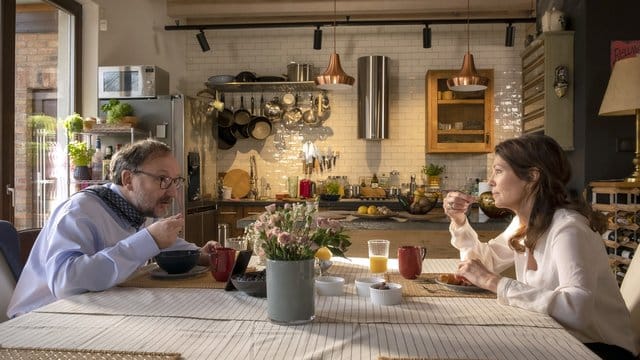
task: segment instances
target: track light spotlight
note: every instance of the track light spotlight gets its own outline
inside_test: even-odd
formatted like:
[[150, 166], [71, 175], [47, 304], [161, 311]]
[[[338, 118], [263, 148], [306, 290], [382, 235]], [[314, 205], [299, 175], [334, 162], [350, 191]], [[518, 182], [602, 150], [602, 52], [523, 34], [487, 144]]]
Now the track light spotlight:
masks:
[[506, 28], [505, 41], [505, 46], [508, 47], [513, 47], [514, 45], [515, 28], [512, 24], [510, 22]]
[[201, 29], [200, 31], [196, 36], [202, 52], [205, 52], [210, 50], [210, 47], [205, 34], [203, 30]]
[[319, 26], [318, 25], [314, 31], [313, 44], [313, 48], [316, 50], [320, 50], [322, 47], [322, 31]]
[[431, 48], [431, 30], [428, 24], [425, 24], [425, 26], [423, 29], [423, 40], [422, 38], [423, 44], [423, 48], [428, 49], [426, 48]]

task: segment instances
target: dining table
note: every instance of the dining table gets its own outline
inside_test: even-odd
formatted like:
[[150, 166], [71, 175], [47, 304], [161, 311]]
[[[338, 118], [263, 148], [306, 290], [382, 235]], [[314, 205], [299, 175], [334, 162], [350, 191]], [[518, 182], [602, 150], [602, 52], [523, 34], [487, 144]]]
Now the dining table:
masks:
[[[267, 298], [252, 297], [240, 291], [224, 291], [224, 283], [216, 282], [209, 271], [201, 271], [191, 277], [165, 279], [153, 276], [152, 264], [141, 269], [125, 283], [104, 291], [83, 293], [65, 298], [0, 324], [0, 359], [211, 359], [374, 359], [599, 359], [549, 315], [498, 304], [494, 293], [474, 290], [468, 291], [436, 282], [438, 274], [452, 273], [459, 262], [455, 259], [424, 259], [421, 274], [415, 279], [405, 279], [399, 274], [397, 259], [389, 259], [386, 281], [400, 283], [404, 289], [401, 304], [388, 306], [374, 305], [369, 298], [356, 295], [355, 278], [370, 276], [367, 258], [332, 258], [333, 265], [324, 273], [345, 278], [344, 293], [339, 296], [315, 296], [315, 319], [307, 324], [286, 326], [271, 322], [267, 316]], [[249, 266], [260, 268], [255, 256]]]

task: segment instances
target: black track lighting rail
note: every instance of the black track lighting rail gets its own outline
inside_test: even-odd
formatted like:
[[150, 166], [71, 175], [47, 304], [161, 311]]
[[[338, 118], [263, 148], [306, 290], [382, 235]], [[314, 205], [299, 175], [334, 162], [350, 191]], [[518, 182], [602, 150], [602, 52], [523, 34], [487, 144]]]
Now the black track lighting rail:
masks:
[[[202, 30], [250, 29], [267, 28], [281, 28], [312, 27], [317, 28], [325, 26], [363, 26], [386, 26], [409, 25], [428, 25], [451, 24], [468, 24], [466, 19], [438, 19], [406, 20], [350, 20], [347, 16], [347, 20], [334, 21], [283, 22], [265, 23], [218, 24], [213, 24], [165, 25], [165, 31]], [[467, 20], [471, 24], [522, 23], [532, 23], [536, 22], [536, 17], [527, 17], [525, 18], [499, 18], [471, 19]]]

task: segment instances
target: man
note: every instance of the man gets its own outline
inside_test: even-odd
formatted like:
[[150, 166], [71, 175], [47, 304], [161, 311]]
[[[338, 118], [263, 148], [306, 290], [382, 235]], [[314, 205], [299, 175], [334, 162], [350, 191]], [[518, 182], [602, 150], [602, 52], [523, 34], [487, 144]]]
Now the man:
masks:
[[[121, 283], [148, 260], [163, 250], [194, 249], [198, 247], [177, 237], [184, 224], [183, 213], [157, 220], [145, 227], [148, 218], [159, 218], [167, 215], [172, 201], [184, 183], [179, 165], [166, 144], [149, 139], [134, 143], [115, 154], [111, 163], [113, 183], [88, 188], [73, 195], [55, 209], [37, 239], [17, 284], [8, 309], [9, 318], [31, 311], [61, 298], [88, 291], [101, 291]], [[210, 241], [201, 250], [200, 264], [208, 264], [208, 255], [215, 243]]]

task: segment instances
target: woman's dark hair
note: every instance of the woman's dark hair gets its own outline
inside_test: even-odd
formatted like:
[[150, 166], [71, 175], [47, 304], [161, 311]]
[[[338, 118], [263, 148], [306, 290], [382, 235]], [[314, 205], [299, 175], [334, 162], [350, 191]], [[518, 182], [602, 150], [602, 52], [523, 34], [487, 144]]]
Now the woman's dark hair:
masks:
[[145, 139], [133, 143], [124, 147], [113, 155], [110, 165], [111, 174], [113, 174], [112, 181], [118, 185], [122, 185], [122, 174], [123, 170], [128, 170], [132, 171], [138, 169], [146, 161], [161, 157], [166, 156], [172, 153], [171, 148], [166, 143], [151, 139]]
[[[526, 247], [533, 251], [538, 240], [549, 227], [556, 209], [565, 208], [576, 210], [589, 219], [591, 226], [594, 230], [603, 231], [604, 224], [601, 217], [594, 213], [583, 198], [577, 197], [570, 199], [566, 187], [571, 177], [571, 168], [564, 151], [554, 139], [545, 135], [528, 134], [504, 141], [496, 146], [495, 153], [508, 163], [518, 178], [529, 183], [529, 196], [533, 204], [528, 224], [517, 232], [509, 241], [510, 247], [519, 252], [524, 252]], [[537, 181], [532, 177], [532, 171], [537, 171], [539, 175]], [[525, 236], [524, 247], [520, 240]]]

